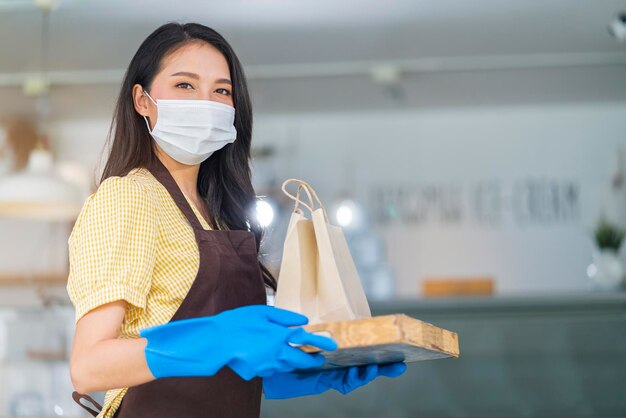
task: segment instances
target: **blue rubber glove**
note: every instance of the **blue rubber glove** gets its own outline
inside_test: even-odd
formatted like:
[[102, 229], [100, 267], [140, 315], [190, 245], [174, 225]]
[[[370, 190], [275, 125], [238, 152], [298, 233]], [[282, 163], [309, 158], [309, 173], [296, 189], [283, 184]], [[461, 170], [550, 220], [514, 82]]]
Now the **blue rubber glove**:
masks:
[[404, 373], [407, 367], [403, 361], [384, 365], [371, 364], [362, 366], [353, 366], [345, 368], [310, 372], [280, 372], [263, 378], [263, 388], [266, 399], [280, 399], [319, 394], [331, 389], [335, 389], [341, 393], [346, 394], [370, 382], [379, 376], [396, 377]]
[[182, 376], [212, 376], [224, 366], [228, 366], [245, 380], [249, 380], [257, 376], [266, 376], [278, 372], [286, 372], [296, 369], [321, 367], [325, 361], [323, 354], [308, 354], [288, 343], [312, 345], [324, 350], [335, 350], [338, 344], [333, 339], [308, 333], [302, 328], [288, 328], [308, 324], [308, 317], [295, 312], [264, 305], [251, 305], [225, 311], [215, 315], [180, 320], [144, 329], [139, 334], [149, 341], [145, 349], [145, 355], [148, 366], [155, 378]]

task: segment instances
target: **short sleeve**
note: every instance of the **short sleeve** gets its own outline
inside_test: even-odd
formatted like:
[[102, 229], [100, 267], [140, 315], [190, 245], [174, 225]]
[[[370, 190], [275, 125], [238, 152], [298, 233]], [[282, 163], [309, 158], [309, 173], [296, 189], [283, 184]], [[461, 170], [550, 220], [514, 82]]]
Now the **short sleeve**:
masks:
[[119, 300], [125, 300], [136, 308], [144, 311], [151, 284], [156, 255], [156, 245], [158, 234], [158, 219], [154, 200], [144, 185], [129, 177], [110, 177], [103, 181], [96, 192], [87, 199], [77, 219], [68, 241], [69, 249], [69, 276], [67, 286], [68, 295], [75, 308], [75, 318], [76, 322], [91, 310], [101, 305]]

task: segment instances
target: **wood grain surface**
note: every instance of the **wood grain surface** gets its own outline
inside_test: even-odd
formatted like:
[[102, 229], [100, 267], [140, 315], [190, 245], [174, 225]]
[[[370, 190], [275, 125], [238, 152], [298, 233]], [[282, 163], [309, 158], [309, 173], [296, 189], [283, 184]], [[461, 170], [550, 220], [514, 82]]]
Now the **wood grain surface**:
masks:
[[362, 319], [309, 325], [303, 326], [307, 331], [331, 337], [337, 341], [339, 348], [335, 351], [322, 351], [318, 348], [304, 345], [299, 347], [306, 352], [320, 352], [328, 359], [323, 369], [369, 364], [373, 363], [382, 364], [399, 361], [412, 362], [460, 356], [457, 334], [403, 314], [394, 314]]

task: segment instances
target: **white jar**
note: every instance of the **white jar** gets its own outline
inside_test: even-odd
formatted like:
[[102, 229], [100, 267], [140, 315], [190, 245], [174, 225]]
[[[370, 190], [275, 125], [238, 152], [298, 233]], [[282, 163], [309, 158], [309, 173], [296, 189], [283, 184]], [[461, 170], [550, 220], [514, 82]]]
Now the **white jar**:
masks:
[[593, 252], [593, 263], [589, 265], [587, 272], [594, 288], [600, 290], [619, 290], [623, 288], [625, 272], [624, 264], [616, 251], [608, 249], [603, 250], [597, 250]]

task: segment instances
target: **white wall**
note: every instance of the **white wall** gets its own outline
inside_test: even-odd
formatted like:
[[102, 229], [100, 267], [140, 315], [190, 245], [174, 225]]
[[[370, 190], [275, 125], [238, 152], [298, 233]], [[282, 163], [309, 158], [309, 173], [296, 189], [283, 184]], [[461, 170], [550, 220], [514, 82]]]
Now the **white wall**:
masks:
[[[397, 275], [398, 295], [413, 296], [418, 293], [420, 282], [426, 276], [493, 275], [499, 292], [570, 291], [585, 289], [587, 285], [585, 273], [593, 248], [590, 233], [599, 211], [603, 190], [609, 183], [613, 153], [618, 145], [626, 146], [626, 104], [590, 104], [585, 105], [481, 108], [453, 108], [359, 112], [256, 115], [254, 144], [276, 144], [279, 156], [272, 166], [279, 181], [291, 177], [303, 178], [314, 185], [328, 206], [342, 188], [350, 186], [356, 198], [371, 207], [372, 189], [393, 187], [400, 184], [410, 188], [436, 186], [458, 189], [464, 216], [458, 223], [441, 222], [437, 211], [429, 212], [421, 223], [380, 225], [376, 228], [386, 242], [390, 262]], [[529, 179], [544, 179], [550, 182], [567, 181], [577, 185], [580, 195], [578, 212], [567, 219], [547, 224], [519, 224], [511, 210], [504, 207], [500, 223], [484, 225], [473, 218], [472, 193], [481, 181], [495, 181], [501, 186], [505, 205], [520, 182]], [[83, 121], [63, 121], [53, 127], [53, 140], [61, 159], [78, 159], [92, 166], [97, 162], [109, 123], [106, 119]], [[0, 223], [1, 270], [24, 268], [30, 258], [23, 253], [33, 245], [29, 240], [41, 227], [30, 225], [11, 225], [4, 221]], [[64, 237], [58, 236], [59, 245], [65, 246]]]
[[610, 164], [618, 144], [626, 148], [626, 105], [589, 105], [573, 106], [439, 109], [427, 111], [401, 111], [283, 116], [258, 118], [256, 144], [278, 140], [285, 144], [297, 140], [291, 161], [286, 154], [280, 178], [295, 176], [311, 182], [326, 199], [331, 199], [348, 180], [345, 164], [354, 164], [356, 197], [371, 205], [370, 189], [375, 185], [390, 186], [401, 184], [410, 186], [449, 185], [460, 189], [465, 213], [471, 214], [469, 195], [478, 182], [488, 180], [499, 182], [506, 197], [511, 195], [517, 182], [527, 179], [546, 179], [550, 181], [570, 181], [578, 185], [580, 194], [578, 215], [570, 219], [549, 224], [518, 225], [510, 209], [504, 208], [501, 224], [486, 226], [469, 217], [456, 224], [440, 222], [435, 215], [416, 225], [397, 224], [378, 228], [388, 246], [389, 259], [397, 274], [399, 295], [417, 294], [422, 278], [430, 276], [493, 275], [499, 292], [573, 291], [587, 288], [585, 270], [589, 263], [593, 246], [590, 237], [611, 172]]

